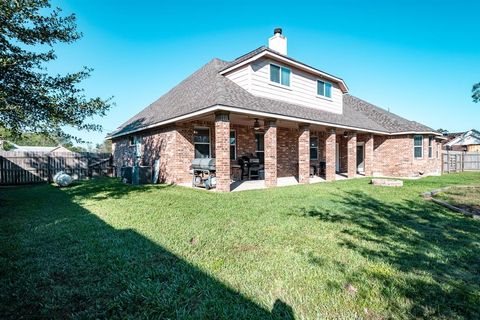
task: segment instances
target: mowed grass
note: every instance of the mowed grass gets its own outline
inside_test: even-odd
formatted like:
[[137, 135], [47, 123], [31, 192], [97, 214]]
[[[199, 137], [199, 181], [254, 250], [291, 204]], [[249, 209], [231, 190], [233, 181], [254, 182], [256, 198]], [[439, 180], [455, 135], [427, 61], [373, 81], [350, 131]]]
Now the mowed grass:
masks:
[[473, 319], [480, 317], [480, 221], [467, 218], [421, 198], [419, 193], [451, 185], [479, 184], [480, 173], [462, 173], [405, 182], [404, 188], [374, 187], [365, 179], [222, 194], [167, 185], [131, 187], [112, 179], [100, 179], [79, 183], [69, 188], [59, 189], [49, 185], [0, 189], [1, 274], [0, 283], [0, 318], [123, 318], [198, 319], [352, 319], [408, 318]]

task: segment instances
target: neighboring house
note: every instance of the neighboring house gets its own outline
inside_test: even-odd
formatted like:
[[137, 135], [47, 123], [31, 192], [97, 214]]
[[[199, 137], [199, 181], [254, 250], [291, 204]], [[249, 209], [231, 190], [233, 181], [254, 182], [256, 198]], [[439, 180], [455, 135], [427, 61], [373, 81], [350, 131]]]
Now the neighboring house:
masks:
[[295, 176], [299, 183], [308, 183], [311, 172], [311, 165], [325, 167], [325, 180], [334, 180], [337, 172], [345, 173], [349, 177], [354, 177], [358, 172], [368, 176], [385, 176], [412, 177], [427, 174], [437, 174], [441, 173], [439, 156], [441, 134], [430, 128], [417, 122], [410, 121], [349, 94], [344, 80], [287, 56], [287, 39], [278, 28], [269, 40], [269, 47], [262, 46], [230, 62], [217, 59], [212, 60], [106, 137], [112, 140], [114, 159], [118, 167], [134, 163], [135, 145], [141, 144], [141, 163], [152, 166], [154, 159], [160, 159], [162, 181], [173, 183], [186, 183], [191, 181], [190, 166], [194, 158], [216, 158], [217, 190], [229, 192], [231, 181], [239, 178], [235, 171], [237, 159], [245, 155], [258, 157], [264, 166], [265, 186], [276, 186], [278, 177]]
[[60, 145], [58, 146], [53, 147], [37, 146], [21, 146], [11, 143], [10, 143], [13, 147], [12, 151], [32, 152], [45, 153], [70, 153], [72, 152], [68, 149]]
[[449, 133], [446, 135], [446, 139], [443, 145], [443, 149], [448, 150], [459, 151], [476, 152], [480, 152], [480, 132], [474, 129], [472, 129], [466, 132], [454, 133]]

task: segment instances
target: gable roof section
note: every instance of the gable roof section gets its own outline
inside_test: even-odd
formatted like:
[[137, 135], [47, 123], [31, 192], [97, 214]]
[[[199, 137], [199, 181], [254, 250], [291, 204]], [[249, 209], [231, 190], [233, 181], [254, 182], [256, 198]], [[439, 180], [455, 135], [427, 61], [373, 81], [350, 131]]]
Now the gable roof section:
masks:
[[343, 115], [297, 105], [277, 100], [260, 97], [253, 95], [224, 76], [219, 73], [231, 63], [217, 59], [213, 59], [132, 118], [120, 126], [116, 131], [109, 134], [107, 138], [117, 137], [167, 123], [173, 122], [181, 117], [187, 118], [192, 113], [210, 112], [213, 107], [220, 109], [233, 108], [246, 113], [250, 112], [265, 113], [274, 117], [288, 117], [294, 120], [303, 121], [341, 127], [387, 134], [398, 134], [404, 132], [435, 132], [431, 128], [403, 118], [348, 94], [344, 95]]
[[450, 141], [445, 144], [448, 146], [452, 146], [457, 145], [455, 146], [475, 145], [480, 144], [480, 132], [474, 129], [472, 129], [468, 131], [463, 133], [457, 133], [455, 137]]
[[343, 93], [348, 93], [348, 88], [344, 80], [340, 78], [328, 73], [310, 66], [304, 63], [290, 57], [282, 54], [265, 46], [262, 46], [254, 50], [237, 58], [226, 66], [221, 70], [220, 69], [220, 74], [225, 74], [236, 69], [244, 64], [254, 61], [263, 56], [269, 57], [304, 70], [308, 72], [316, 74], [328, 79], [339, 84], [341, 89]]

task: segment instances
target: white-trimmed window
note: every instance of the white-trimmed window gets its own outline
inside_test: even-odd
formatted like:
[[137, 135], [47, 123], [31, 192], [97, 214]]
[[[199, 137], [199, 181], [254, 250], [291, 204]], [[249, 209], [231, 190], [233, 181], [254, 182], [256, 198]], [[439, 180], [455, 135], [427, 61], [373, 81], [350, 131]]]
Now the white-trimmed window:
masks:
[[320, 80], [317, 80], [317, 95], [329, 98], [331, 98], [332, 85], [331, 83]]
[[135, 146], [135, 140], [136, 142], [135, 136], [129, 136], [128, 141], [128, 145], [132, 147]]
[[433, 136], [429, 136], [428, 143], [428, 154], [429, 158], [433, 158], [433, 146], [434, 138]]
[[230, 158], [231, 160], [235, 160], [237, 158], [236, 153], [236, 132], [235, 130], [231, 130], [230, 133]]
[[290, 86], [290, 76], [291, 72], [290, 69], [272, 64], [270, 64], [270, 81], [276, 83], [286, 86]]
[[421, 135], [414, 135], [413, 140], [414, 138], [414, 157], [417, 158], [422, 158], [423, 156], [423, 136]]
[[210, 158], [211, 156], [210, 139], [210, 129], [208, 128], [195, 128], [194, 131], [194, 142], [195, 158]]
[[256, 149], [255, 152], [257, 157], [262, 165], [264, 162], [264, 134], [262, 133], [256, 133], [255, 136]]
[[318, 138], [316, 137], [310, 137], [310, 160], [318, 160]]

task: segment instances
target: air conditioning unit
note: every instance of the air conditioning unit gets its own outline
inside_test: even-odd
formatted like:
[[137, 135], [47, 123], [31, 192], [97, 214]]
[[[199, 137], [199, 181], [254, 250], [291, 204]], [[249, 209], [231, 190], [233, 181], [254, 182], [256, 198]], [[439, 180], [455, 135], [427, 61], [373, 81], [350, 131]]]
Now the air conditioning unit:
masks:
[[121, 168], [121, 178], [123, 182], [130, 184], [148, 184], [152, 183], [152, 173], [153, 171], [151, 166], [136, 166], [134, 167], [130, 166], [126, 166]]

